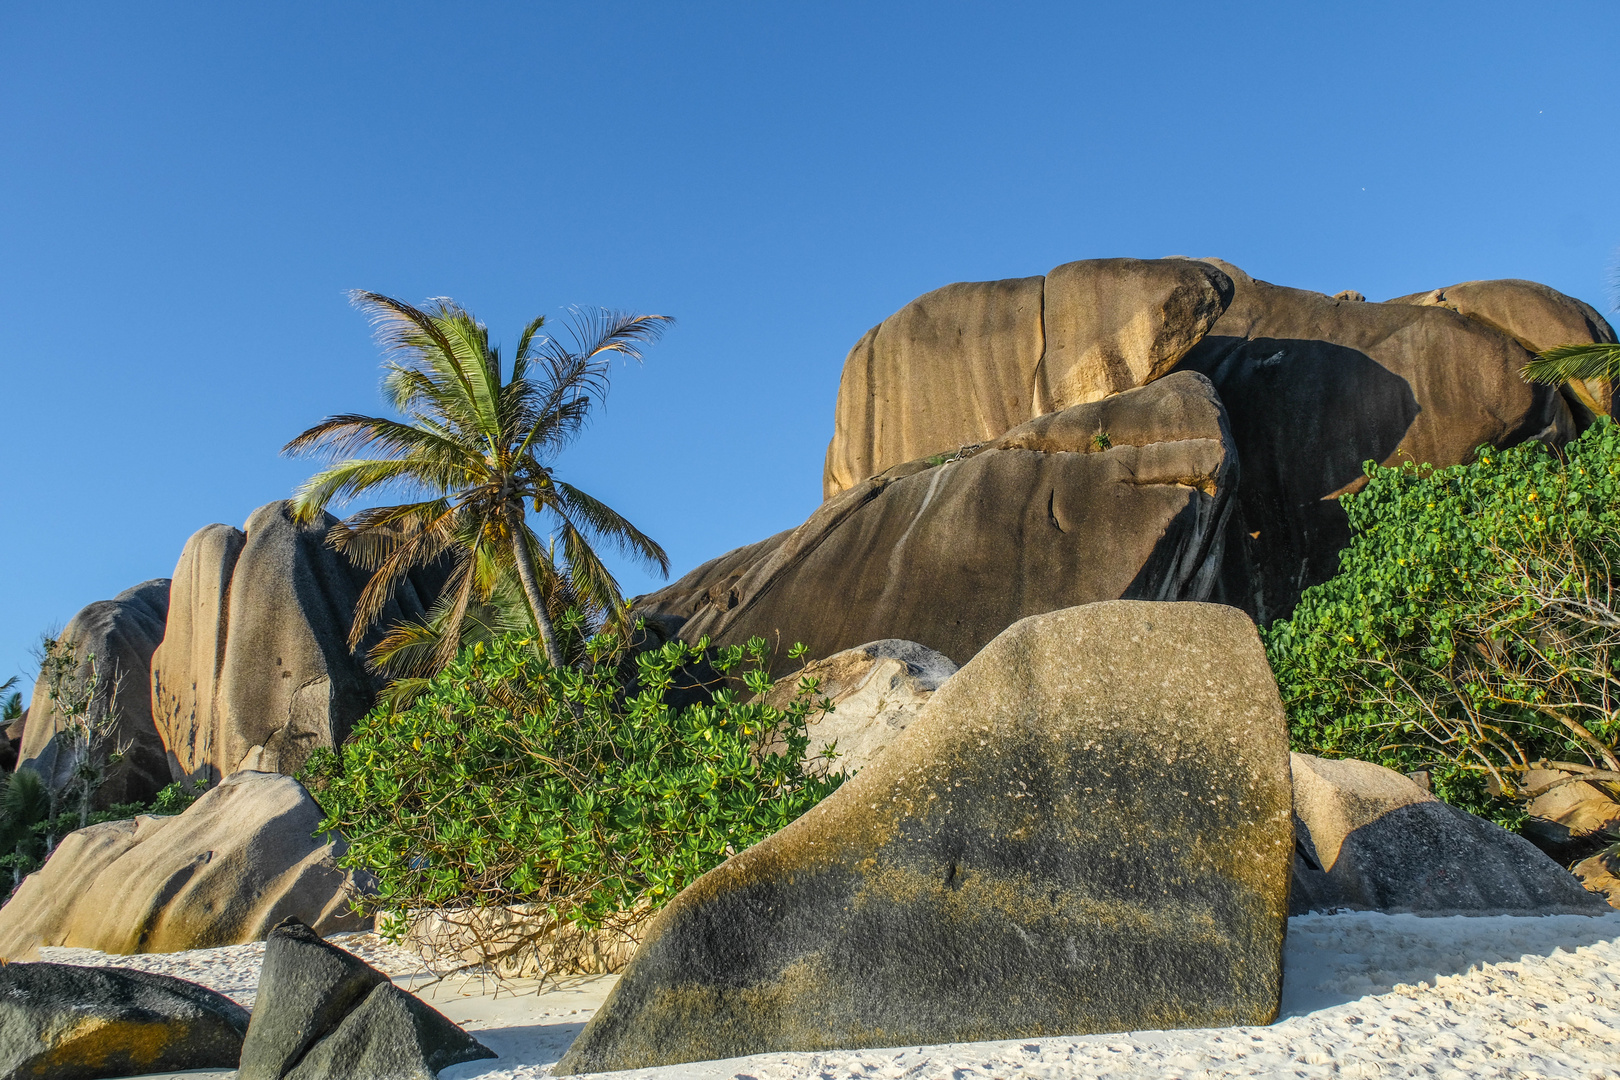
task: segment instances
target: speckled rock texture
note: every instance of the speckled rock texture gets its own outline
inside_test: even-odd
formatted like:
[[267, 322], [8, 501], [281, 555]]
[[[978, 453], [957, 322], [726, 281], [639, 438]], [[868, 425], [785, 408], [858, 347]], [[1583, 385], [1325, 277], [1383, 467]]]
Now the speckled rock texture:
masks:
[[[151, 660], [164, 635], [170, 590], [169, 579], [154, 579], [125, 590], [112, 599], [88, 604], [69, 621], [59, 638], [73, 645], [78, 659], [74, 677], [87, 686], [94, 665], [98, 688], [88, 710], [97, 721], [116, 709], [117, 720], [111, 735], [111, 744], [126, 747], [123, 759], [108, 769], [106, 779], [94, 796], [94, 806], [103, 807], [119, 803], [151, 800], [169, 781], [169, 772], [147, 689]], [[79, 763], [45, 679], [37, 680], [18, 750], [19, 766], [34, 770], [55, 791], [68, 786]]]
[[169, 976], [121, 968], [103, 968], [44, 963], [0, 965], [0, 1080], [92, 1080], [181, 1070], [235, 1067], [248, 1021], [248, 1012], [221, 995], [196, 984]]
[[1296, 827], [1294, 882], [1290, 913], [1347, 909], [1439, 916], [1607, 914], [1605, 898], [1585, 889], [1577, 878], [1526, 840], [1485, 820], [1441, 802], [1398, 772], [1365, 761], [1321, 758], [1297, 753], [1291, 755]]
[[912, 1045], [1122, 1030], [1267, 1023], [1277, 1014], [1293, 838], [1286, 723], [1258, 635], [1241, 611], [1216, 605], [1119, 601], [1049, 613], [1015, 623], [948, 681], [878, 759], [797, 822], [703, 876], [661, 912], [616, 988], [556, 1069], [559, 1074], [634, 1068], [771, 1051]]
[[0, 958], [27, 959], [42, 945], [92, 948], [116, 954], [171, 952], [261, 940], [282, 919], [295, 915], [328, 932], [364, 929], [370, 921], [350, 912], [349, 899], [366, 884], [335, 865], [343, 850], [341, 837], [314, 835], [323, 815], [306, 790], [293, 778], [275, 774], [248, 772], [231, 775], [181, 814], [110, 822], [69, 833], [39, 871], [29, 876], [0, 912]]
[[242, 1047], [239, 1080], [430, 1080], [451, 1064], [496, 1056], [456, 1025], [413, 996], [394, 987], [385, 974], [350, 953], [328, 943], [295, 918], [276, 926], [267, 939], [254, 1011]]
[[791, 668], [786, 646], [801, 641], [817, 659], [888, 637], [916, 642], [961, 664], [1021, 617], [1117, 598], [1202, 601], [1218, 583], [1237, 463], [1222, 408], [1206, 378], [1179, 372], [1146, 386], [1031, 420], [957, 461], [913, 461], [861, 482], [825, 503], [797, 530], [704, 566], [657, 593], [635, 599], [635, 614], [680, 620], [679, 637], [694, 642], [707, 635], [715, 644], [740, 644], [757, 635], [780, 644], [771, 674], [779, 677]]

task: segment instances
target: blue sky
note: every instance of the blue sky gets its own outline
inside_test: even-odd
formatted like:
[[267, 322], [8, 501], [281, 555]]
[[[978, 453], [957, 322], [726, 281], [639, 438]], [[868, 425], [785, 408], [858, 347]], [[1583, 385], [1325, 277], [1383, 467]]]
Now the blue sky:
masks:
[[[1536, 278], [1608, 309], [1619, 231], [1620, 5], [1608, 2], [885, 4], [0, 4], [0, 382], [3, 391], [0, 674], [31, 675], [30, 645], [85, 604], [170, 571], [188, 534], [287, 495], [312, 466], [277, 456], [285, 440], [330, 412], [380, 410], [378, 354], [344, 291], [360, 286], [413, 300], [452, 295], [510, 343], [527, 317], [585, 303], [671, 314], [680, 320], [642, 367], [616, 370], [610, 401], [559, 469], [665, 543], [676, 571], [801, 521], [816, 504], [842, 358], [864, 331], [916, 295], [951, 281], [1032, 275], [1073, 258], [1217, 254], [1270, 281], [1379, 298], [1481, 277]], [[658, 583], [625, 567], [627, 594]]]

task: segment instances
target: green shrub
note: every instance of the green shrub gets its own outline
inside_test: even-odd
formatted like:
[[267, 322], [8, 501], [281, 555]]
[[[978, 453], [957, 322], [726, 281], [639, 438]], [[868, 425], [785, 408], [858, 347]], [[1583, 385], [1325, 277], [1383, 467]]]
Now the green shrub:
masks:
[[[796, 699], [786, 711], [744, 702], [732, 688], [717, 692], [712, 703], [672, 707], [665, 701], [677, 672], [704, 651], [676, 640], [628, 661], [617, 641], [606, 634], [590, 640], [583, 668], [554, 668], [537, 657], [533, 642], [510, 635], [471, 646], [401, 709], [382, 705], [365, 717], [339, 751], [317, 751], [302, 775], [327, 814], [322, 830], [339, 830], [351, 843], [344, 865], [374, 873], [378, 889], [369, 907], [385, 911], [538, 904], [560, 925], [593, 928], [649, 913], [731, 854], [779, 830], [837, 787], [843, 778], [805, 770], [805, 725], [816, 684], [802, 679]], [[756, 693], [769, 689], [766, 642], [760, 639], [719, 650], [715, 666]]]
[[1605, 419], [1559, 453], [1533, 442], [1500, 452], [1484, 447], [1472, 464], [1448, 468], [1367, 466], [1367, 488], [1343, 499], [1354, 535], [1335, 578], [1307, 591], [1291, 619], [1273, 624], [1263, 635], [1287, 710], [1295, 749], [1328, 756], [1365, 758], [1403, 771], [1427, 768], [1442, 799], [1511, 824], [1521, 817], [1519, 776], [1542, 759], [1613, 773], [1620, 724], [1620, 622], [1620, 427]]

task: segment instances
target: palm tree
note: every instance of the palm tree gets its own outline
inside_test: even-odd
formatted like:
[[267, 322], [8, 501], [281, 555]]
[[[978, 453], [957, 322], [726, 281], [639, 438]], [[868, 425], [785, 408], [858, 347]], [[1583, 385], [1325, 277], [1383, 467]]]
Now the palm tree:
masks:
[[[619, 588], [592, 545], [603, 541], [667, 575], [669, 559], [662, 548], [602, 502], [557, 478], [549, 462], [579, 435], [591, 409], [608, 391], [608, 364], [614, 354], [640, 361], [640, 345], [658, 339], [669, 316], [574, 311], [570, 326], [573, 349], [540, 332], [546, 320], [538, 316], [522, 330], [508, 377], [483, 325], [449, 298], [434, 299], [422, 310], [378, 293], [355, 291], [350, 300], [370, 314], [386, 354], [384, 390], [405, 421], [350, 414], [329, 417], [286, 444], [284, 454], [319, 453], [334, 461], [300, 486], [293, 500], [294, 517], [311, 522], [333, 501], [392, 486], [427, 496], [418, 501], [363, 510], [330, 533], [330, 541], [374, 574], [361, 594], [350, 641], [357, 646], [407, 571], [448, 556], [453, 562], [440, 619], [459, 628], [471, 604], [488, 602], [506, 572], [514, 572], [546, 656], [557, 667], [565, 663], [546, 598], [563, 591], [603, 612], [622, 605]], [[459, 632], [438, 633], [435, 660], [441, 666], [456, 654]], [[545, 517], [553, 528], [552, 545], [543, 545], [526, 521], [528, 508]], [[351, 457], [367, 450], [377, 457]]]

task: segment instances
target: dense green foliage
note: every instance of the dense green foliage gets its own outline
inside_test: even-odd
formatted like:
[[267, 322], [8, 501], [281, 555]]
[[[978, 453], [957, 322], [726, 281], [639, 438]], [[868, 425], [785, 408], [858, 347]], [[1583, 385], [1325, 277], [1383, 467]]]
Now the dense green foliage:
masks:
[[[721, 689], [710, 702], [673, 707], [666, 700], [678, 672], [704, 651], [677, 640], [630, 658], [618, 637], [602, 634], [587, 641], [585, 664], [556, 667], [537, 657], [531, 640], [510, 635], [464, 649], [407, 707], [379, 706], [359, 724], [341, 750], [316, 752], [302, 775], [327, 814], [321, 828], [341, 831], [351, 842], [345, 864], [375, 873], [379, 889], [370, 906], [385, 911], [491, 905], [540, 905], [560, 924], [591, 927], [654, 910], [730, 854], [776, 832], [837, 787], [842, 778], [805, 769], [806, 723], [816, 685], [804, 679], [786, 711], [744, 701], [735, 689]], [[767, 643], [760, 640], [719, 650], [713, 665], [755, 694], [769, 690]]]
[[1368, 465], [1366, 489], [1343, 499], [1355, 535], [1336, 577], [1307, 591], [1291, 619], [1277, 622], [1263, 635], [1289, 716], [1295, 750], [1368, 759], [1404, 771], [1429, 768], [1438, 794], [1457, 805], [1510, 822], [1516, 814], [1517, 777], [1540, 759], [1616, 771], [1615, 745], [1620, 733], [1620, 501], [1620, 425], [1603, 419], [1560, 453], [1534, 442], [1500, 452], [1484, 447], [1473, 463], [1442, 469]]
[[81, 811], [78, 807], [53, 813], [51, 796], [40, 776], [29, 768], [0, 777], [0, 870], [10, 870], [2, 889], [14, 888], [22, 877], [38, 869], [60, 840], [77, 829], [145, 814], [171, 815], [183, 812], [200, 795], [178, 782], [164, 788], [150, 805], [139, 802], [113, 804], [100, 810]]

